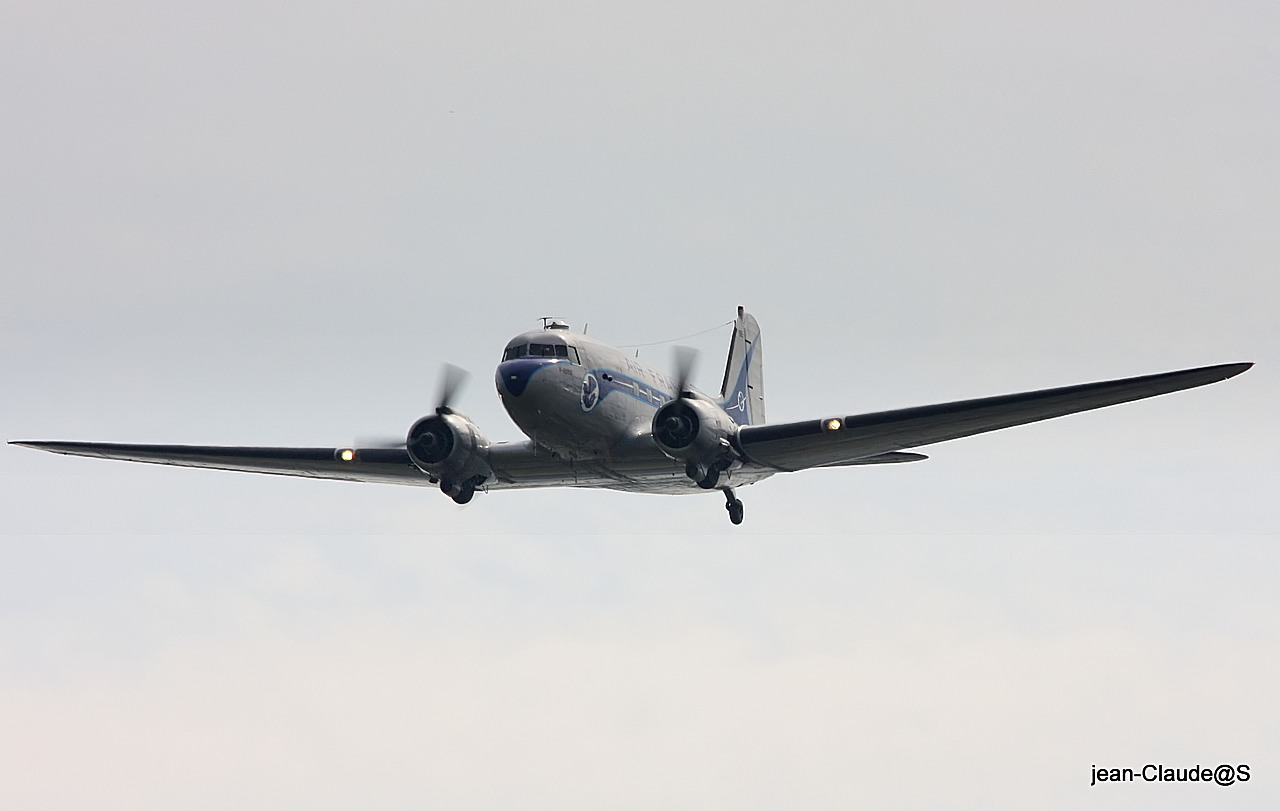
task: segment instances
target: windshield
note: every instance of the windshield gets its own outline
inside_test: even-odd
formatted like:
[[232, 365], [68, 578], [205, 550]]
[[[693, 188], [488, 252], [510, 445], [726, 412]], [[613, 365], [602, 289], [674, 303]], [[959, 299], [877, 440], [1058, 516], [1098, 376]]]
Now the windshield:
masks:
[[580, 363], [576, 348], [563, 344], [532, 343], [506, 347], [503, 357], [504, 361], [525, 357], [542, 357], [566, 359], [575, 364]]

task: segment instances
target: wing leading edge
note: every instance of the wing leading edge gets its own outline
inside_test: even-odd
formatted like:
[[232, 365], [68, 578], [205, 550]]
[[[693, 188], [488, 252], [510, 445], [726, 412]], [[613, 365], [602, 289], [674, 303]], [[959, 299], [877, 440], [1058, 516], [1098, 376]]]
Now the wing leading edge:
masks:
[[794, 471], [813, 467], [843, 465], [876, 456], [1154, 396], [1226, 380], [1248, 370], [1253, 363], [1234, 363], [1021, 393], [843, 417], [838, 428], [831, 430], [829, 419], [743, 427], [737, 435], [741, 449], [750, 461], [782, 471]]
[[[434, 482], [413, 464], [404, 448], [320, 448], [163, 445], [59, 441], [15, 441], [8, 444], [68, 455], [156, 464], [323, 479], [423, 486], [434, 486]], [[579, 469], [527, 442], [491, 446], [487, 459], [495, 476], [484, 485], [487, 490], [566, 486], [608, 486], [617, 484], [618, 477], [591, 468]], [[619, 468], [621, 473], [644, 477], [659, 473], [669, 474], [673, 464], [654, 448], [651, 453]], [[346, 451], [351, 453], [351, 459], [343, 458]]]
[[350, 462], [340, 458], [341, 448], [238, 447], [179, 445], [157, 445], [56, 441], [17, 441], [10, 444], [62, 454], [146, 463], [328, 479], [408, 484], [429, 484], [427, 478], [414, 466], [404, 448], [355, 450]]

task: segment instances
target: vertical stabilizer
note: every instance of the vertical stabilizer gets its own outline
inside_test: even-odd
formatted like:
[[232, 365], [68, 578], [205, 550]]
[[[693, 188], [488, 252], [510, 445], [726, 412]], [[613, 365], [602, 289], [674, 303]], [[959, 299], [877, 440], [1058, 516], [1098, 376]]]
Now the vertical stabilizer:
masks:
[[765, 423], [764, 395], [760, 328], [754, 317], [748, 314], [740, 305], [731, 340], [721, 392], [721, 406], [740, 426]]

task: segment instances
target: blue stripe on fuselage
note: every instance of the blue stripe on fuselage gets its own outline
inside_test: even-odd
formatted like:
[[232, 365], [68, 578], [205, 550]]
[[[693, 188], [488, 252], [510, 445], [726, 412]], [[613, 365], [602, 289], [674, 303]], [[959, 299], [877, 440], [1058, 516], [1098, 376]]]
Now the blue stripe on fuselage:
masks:
[[496, 374], [497, 380], [501, 388], [513, 396], [517, 397], [523, 394], [532, 376], [539, 371], [552, 365], [568, 363], [568, 359], [540, 357], [532, 358], [526, 357], [502, 362], [498, 365]]
[[655, 408], [673, 399], [670, 394], [638, 379], [611, 369], [598, 368], [590, 371], [600, 383], [600, 401], [604, 400], [610, 393], [616, 391]]

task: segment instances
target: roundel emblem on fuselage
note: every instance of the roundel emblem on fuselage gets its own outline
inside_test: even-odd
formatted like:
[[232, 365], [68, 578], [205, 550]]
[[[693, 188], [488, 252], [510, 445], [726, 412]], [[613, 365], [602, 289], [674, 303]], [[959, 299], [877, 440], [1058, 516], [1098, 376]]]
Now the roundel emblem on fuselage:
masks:
[[583, 412], [590, 412], [598, 403], [600, 396], [600, 387], [598, 379], [591, 373], [587, 373], [583, 378], [580, 401]]

